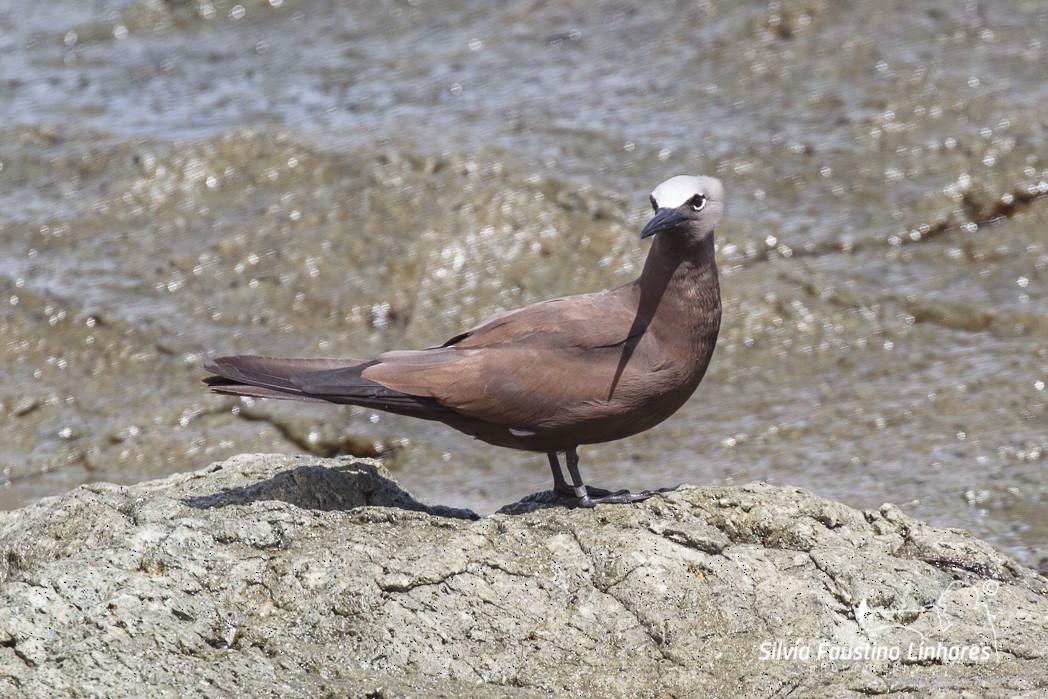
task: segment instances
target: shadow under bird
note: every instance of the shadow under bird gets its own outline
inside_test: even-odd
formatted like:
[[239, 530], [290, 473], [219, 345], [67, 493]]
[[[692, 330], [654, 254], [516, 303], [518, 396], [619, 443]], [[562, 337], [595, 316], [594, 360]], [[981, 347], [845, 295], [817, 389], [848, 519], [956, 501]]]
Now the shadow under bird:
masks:
[[[659, 491], [621, 491], [594, 498], [588, 493], [579, 472], [577, 446], [620, 439], [648, 429], [665, 420], [687, 401], [700, 383], [714, 351], [722, 314], [713, 233], [723, 213], [723, 188], [719, 179], [699, 176], [675, 176], [656, 187], [649, 198], [656, 214], [642, 229], [641, 238], [655, 237], [639, 278], [610, 291], [552, 299], [494, 315], [434, 348], [387, 352], [371, 360], [277, 358], [239, 355], [217, 358], [203, 367], [214, 375], [204, 380], [214, 393], [355, 405], [441, 422], [492, 445], [547, 453], [557, 494], [576, 497], [578, 506], [589, 507], [602, 503], [629, 503], [646, 499]], [[564, 453], [572, 485], [566, 483], [556, 454]]]

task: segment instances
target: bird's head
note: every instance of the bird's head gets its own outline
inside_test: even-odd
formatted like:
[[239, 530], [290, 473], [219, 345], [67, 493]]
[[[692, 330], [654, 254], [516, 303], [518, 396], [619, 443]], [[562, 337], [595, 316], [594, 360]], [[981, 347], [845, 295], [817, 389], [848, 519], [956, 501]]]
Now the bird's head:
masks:
[[641, 239], [657, 234], [664, 235], [671, 233], [697, 240], [708, 238], [723, 215], [723, 184], [715, 177], [681, 175], [670, 178], [659, 185], [651, 192], [650, 199], [655, 215], [645, 226], [641, 233]]

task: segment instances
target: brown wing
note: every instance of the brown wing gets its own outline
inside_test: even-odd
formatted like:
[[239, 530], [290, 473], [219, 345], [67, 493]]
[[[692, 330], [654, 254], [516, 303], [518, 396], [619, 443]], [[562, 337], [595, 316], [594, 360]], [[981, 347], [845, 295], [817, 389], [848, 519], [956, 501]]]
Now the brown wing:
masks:
[[[561, 423], [583, 406], [612, 400], [615, 386], [627, 383], [633, 376], [654, 371], [658, 348], [654, 336], [629, 338], [637, 310], [626, 293], [603, 293], [548, 301], [492, 317], [440, 347], [382, 354], [359, 374], [362, 378], [410, 395], [430, 397], [452, 410], [483, 421], [526, 429]], [[309, 392], [336, 392], [339, 381], [332, 371], [312, 375], [327, 386], [312, 383], [302, 386]]]
[[541, 344], [564, 347], [598, 347], [614, 345], [626, 340], [636, 313], [638, 292], [635, 284], [628, 284], [615, 290], [549, 300], [492, 315], [475, 326], [447, 340], [441, 347], [464, 349], [492, 347], [503, 344]]

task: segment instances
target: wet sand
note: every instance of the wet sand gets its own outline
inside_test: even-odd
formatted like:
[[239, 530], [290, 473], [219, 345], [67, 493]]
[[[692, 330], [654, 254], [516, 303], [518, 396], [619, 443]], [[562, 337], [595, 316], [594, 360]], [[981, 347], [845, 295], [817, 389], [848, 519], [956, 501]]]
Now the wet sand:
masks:
[[726, 319], [709, 374], [693, 399], [671, 421], [635, 438], [584, 449], [588, 477], [598, 484], [637, 488], [760, 481], [801, 486], [853, 506], [873, 508], [888, 500], [937, 526], [964, 527], [1033, 565], [1048, 555], [1048, 417], [1045, 407], [1048, 372], [1048, 138], [1042, 106], [1048, 102], [1048, 12], [1041, 3], [771, 3], [759, 9], [725, 4], [622, 6], [456, 3], [449, 7], [407, 3], [356, 8], [341, 2], [53, 3], [32, 13], [0, 7], [0, 123], [0, 461], [5, 481], [0, 506], [10, 508], [96, 480], [131, 482], [203, 466], [231, 454], [252, 451], [384, 454], [405, 488], [432, 502], [487, 511], [549, 485], [544, 457], [490, 448], [445, 428], [357, 409], [261, 402], [248, 405], [202, 392], [199, 364], [211, 355], [245, 352], [307, 356], [367, 356], [387, 349], [435, 344], [493, 311], [552, 296], [599, 290], [634, 278], [647, 247], [636, 237], [648, 214], [647, 191], [672, 173], [709, 173], [726, 181], [728, 217], [717, 233]]

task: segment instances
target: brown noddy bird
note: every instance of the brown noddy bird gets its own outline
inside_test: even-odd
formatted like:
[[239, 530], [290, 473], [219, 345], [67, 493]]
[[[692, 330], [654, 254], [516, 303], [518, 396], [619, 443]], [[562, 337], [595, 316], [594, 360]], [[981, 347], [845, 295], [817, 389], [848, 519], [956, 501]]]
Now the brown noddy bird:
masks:
[[[612, 290], [553, 299], [496, 314], [438, 346], [417, 350], [386, 352], [371, 360], [278, 358], [240, 355], [217, 358], [203, 367], [214, 375], [204, 380], [213, 392], [243, 396], [358, 405], [404, 415], [438, 421], [493, 445], [547, 453], [557, 493], [576, 497], [578, 506], [641, 501], [656, 491], [614, 493], [591, 498], [579, 474], [577, 446], [620, 439], [651, 428], [673, 414], [696, 390], [712, 357], [721, 320], [721, 305], [713, 233], [724, 209], [722, 182], [712, 177], [676, 176], [657, 186], [649, 198], [656, 213], [641, 231], [641, 238], [655, 237], [639, 279]], [[572, 486], [565, 481], [556, 452], [564, 452]]]

